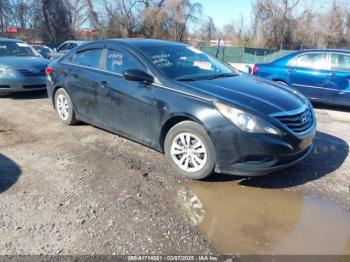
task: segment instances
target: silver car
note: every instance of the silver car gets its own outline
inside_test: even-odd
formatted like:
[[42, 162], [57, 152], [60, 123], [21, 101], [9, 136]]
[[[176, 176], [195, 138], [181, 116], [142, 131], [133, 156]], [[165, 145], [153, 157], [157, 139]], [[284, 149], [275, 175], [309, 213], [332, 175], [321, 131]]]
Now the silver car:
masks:
[[39, 90], [45, 90], [47, 78], [45, 73], [46, 67], [50, 64], [48, 60], [43, 58], [36, 50], [25, 42], [20, 40], [12, 39], [0, 38], [0, 94], [4, 93]]
[[49, 54], [48, 55], [48, 59], [53, 60], [55, 60], [61, 57], [67, 53], [68, 52], [84, 43], [84, 41], [75, 41], [71, 40], [63, 43], [56, 49], [54, 49], [54, 51]]

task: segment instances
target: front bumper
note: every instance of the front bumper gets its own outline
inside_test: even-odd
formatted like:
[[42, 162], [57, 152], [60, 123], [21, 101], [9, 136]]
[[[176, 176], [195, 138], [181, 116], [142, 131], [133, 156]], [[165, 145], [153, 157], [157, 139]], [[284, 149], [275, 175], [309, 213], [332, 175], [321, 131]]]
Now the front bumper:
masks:
[[235, 175], [240, 176], [260, 176], [269, 174], [292, 166], [300, 162], [310, 155], [313, 149], [313, 145], [310, 145], [310, 147], [304, 151], [295, 155], [291, 155], [287, 157], [282, 157], [284, 158], [279, 160], [277, 159], [271, 159], [271, 161], [265, 162], [254, 162], [249, 167], [248, 163], [242, 165], [238, 164], [229, 166], [224, 166], [220, 168], [218, 165], [215, 172], [220, 173]]
[[316, 123], [310, 131], [302, 136], [298, 136], [290, 132], [282, 137], [260, 134], [248, 134], [231, 127], [222, 128], [213, 133], [216, 155], [216, 172], [241, 176], [256, 176], [265, 175], [291, 166], [301, 161], [311, 153], [313, 148], [313, 144], [316, 134]]
[[0, 79], [0, 94], [3, 93], [22, 92], [40, 90], [46, 90], [46, 86], [47, 78], [45, 77], [28, 77], [26, 78], [18, 78]]

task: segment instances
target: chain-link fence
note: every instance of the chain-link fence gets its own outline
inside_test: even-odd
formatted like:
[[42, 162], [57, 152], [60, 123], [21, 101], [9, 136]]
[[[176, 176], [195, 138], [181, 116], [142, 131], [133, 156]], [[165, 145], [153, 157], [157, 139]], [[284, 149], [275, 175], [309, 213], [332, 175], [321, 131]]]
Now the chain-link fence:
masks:
[[235, 47], [220, 47], [219, 49], [216, 47], [201, 47], [202, 50], [213, 56], [217, 56], [220, 59], [226, 62], [231, 63], [243, 63], [247, 64], [264, 63], [268, 63], [288, 54], [294, 52], [293, 50], [281, 50], [261, 49], [257, 48]]

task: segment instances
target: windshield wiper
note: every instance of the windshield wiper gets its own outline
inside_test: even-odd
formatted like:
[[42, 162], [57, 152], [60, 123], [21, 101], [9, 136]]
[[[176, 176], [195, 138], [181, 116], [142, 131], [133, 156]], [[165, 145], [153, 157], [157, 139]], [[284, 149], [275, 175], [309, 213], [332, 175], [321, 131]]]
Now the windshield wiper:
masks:
[[237, 74], [229, 73], [224, 73], [215, 75], [209, 77], [209, 80], [212, 80], [220, 78], [233, 77], [237, 76]]

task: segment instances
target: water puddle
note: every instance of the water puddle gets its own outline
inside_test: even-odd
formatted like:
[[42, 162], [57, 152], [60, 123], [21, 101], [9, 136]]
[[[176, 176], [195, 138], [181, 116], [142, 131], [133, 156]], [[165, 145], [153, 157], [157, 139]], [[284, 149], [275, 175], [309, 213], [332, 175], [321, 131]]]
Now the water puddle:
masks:
[[217, 183], [205, 183], [200, 182], [189, 185], [188, 190], [179, 191], [179, 205], [181, 209], [185, 213], [189, 223], [198, 227], [200, 231], [206, 235], [209, 240], [218, 251], [227, 254], [305, 254], [350, 255], [350, 213], [334, 203], [328, 202], [305, 196], [301, 193], [282, 190], [261, 189], [241, 186], [233, 182]]

